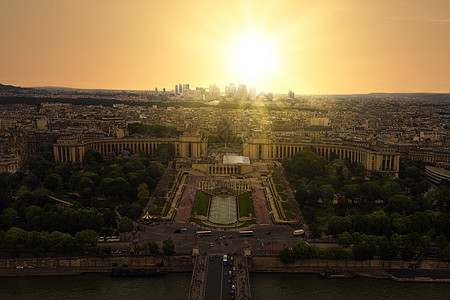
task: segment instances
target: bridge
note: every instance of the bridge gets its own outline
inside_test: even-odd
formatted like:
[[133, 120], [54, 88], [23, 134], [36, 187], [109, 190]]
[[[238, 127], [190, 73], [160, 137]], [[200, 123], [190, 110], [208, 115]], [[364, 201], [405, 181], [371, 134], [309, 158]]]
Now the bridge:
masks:
[[[250, 300], [251, 298], [249, 277], [247, 257], [241, 254], [232, 254], [210, 255], [205, 254], [196, 258], [191, 280], [191, 284], [189, 292], [188, 300], [231, 300], [235, 299], [244, 300]], [[226, 263], [224, 260], [224, 255], [226, 255]]]

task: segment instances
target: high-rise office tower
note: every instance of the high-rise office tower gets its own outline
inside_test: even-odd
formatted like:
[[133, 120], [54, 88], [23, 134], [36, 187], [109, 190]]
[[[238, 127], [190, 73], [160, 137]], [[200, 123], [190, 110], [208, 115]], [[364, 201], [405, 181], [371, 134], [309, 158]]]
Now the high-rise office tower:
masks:
[[256, 88], [252, 87], [251, 89], [250, 87], [249, 96], [250, 100], [255, 100], [256, 96]]

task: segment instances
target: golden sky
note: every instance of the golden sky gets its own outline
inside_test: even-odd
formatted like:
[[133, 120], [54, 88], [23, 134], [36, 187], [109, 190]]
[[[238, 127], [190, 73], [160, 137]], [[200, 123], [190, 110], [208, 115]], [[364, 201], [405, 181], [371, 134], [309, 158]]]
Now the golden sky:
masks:
[[52, 0], [0, 0], [0, 83], [24, 86], [61, 86], [83, 88], [128, 89], [172, 89], [176, 83], [188, 83], [194, 88], [199, 86], [206, 87], [214, 83], [224, 91], [224, 86], [231, 83], [255, 86], [258, 91], [287, 93], [290, 89], [300, 94], [313, 93], [427, 92], [450, 92], [450, 0], [444, 0], [257, 0], [252, 1], [240, 0]]

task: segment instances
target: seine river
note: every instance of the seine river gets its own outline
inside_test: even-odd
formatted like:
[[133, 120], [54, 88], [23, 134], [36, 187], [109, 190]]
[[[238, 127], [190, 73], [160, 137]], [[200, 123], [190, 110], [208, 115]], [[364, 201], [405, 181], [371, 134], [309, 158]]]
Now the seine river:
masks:
[[[186, 299], [191, 275], [187, 273], [172, 273], [163, 278], [113, 278], [106, 274], [86, 274], [79, 276], [0, 278], [0, 299], [131, 299]], [[362, 278], [335, 280], [325, 280], [311, 274], [292, 274], [260, 273], [251, 275], [252, 298], [256, 300], [309, 299], [436, 299], [449, 299], [450, 291], [450, 284], [406, 283], [399, 283], [385, 279], [374, 279]]]

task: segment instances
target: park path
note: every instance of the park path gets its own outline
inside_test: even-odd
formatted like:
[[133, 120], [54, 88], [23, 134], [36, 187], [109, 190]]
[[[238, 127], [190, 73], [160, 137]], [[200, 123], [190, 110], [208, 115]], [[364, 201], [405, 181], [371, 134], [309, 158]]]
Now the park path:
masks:
[[186, 184], [186, 187], [182, 196], [181, 202], [180, 202], [177, 213], [175, 217], [175, 221], [178, 222], [189, 222], [190, 217], [192, 208], [194, 201], [196, 192], [197, 182], [199, 178], [194, 176], [190, 176]]
[[269, 213], [267, 209], [267, 206], [265, 202], [265, 197], [262, 188], [261, 184], [253, 183], [252, 184], [252, 196], [254, 205], [257, 224], [270, 224], [272, 223], [270, 219]]

